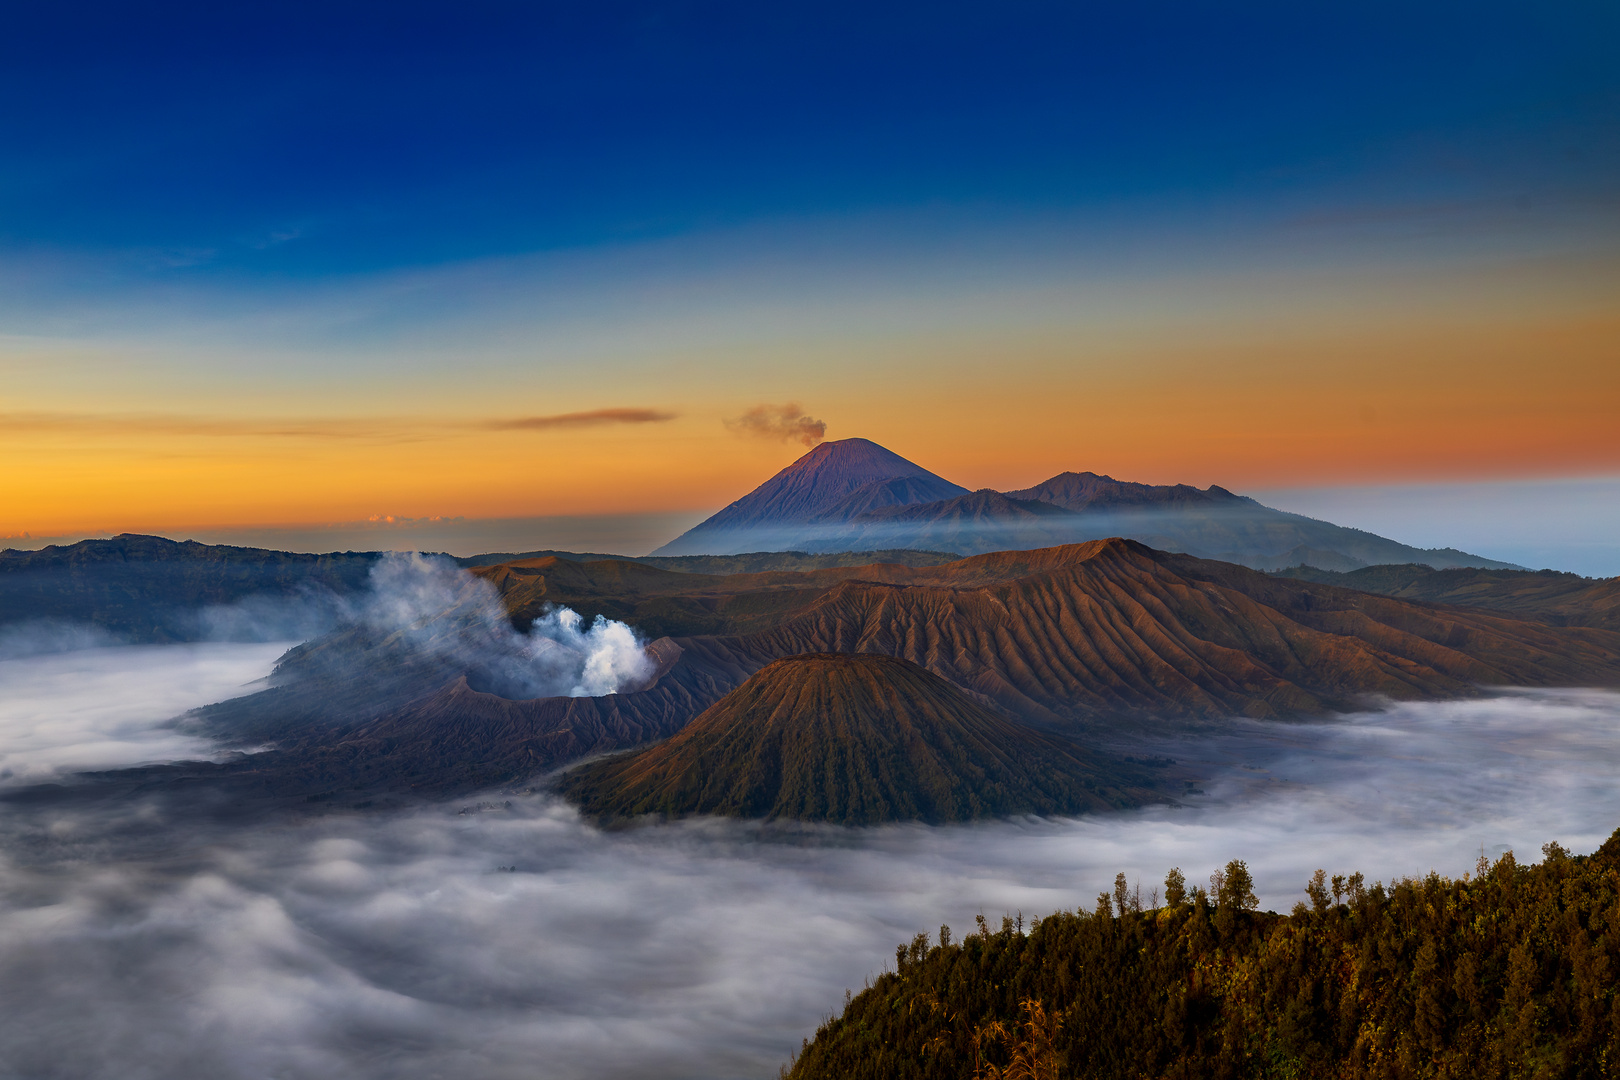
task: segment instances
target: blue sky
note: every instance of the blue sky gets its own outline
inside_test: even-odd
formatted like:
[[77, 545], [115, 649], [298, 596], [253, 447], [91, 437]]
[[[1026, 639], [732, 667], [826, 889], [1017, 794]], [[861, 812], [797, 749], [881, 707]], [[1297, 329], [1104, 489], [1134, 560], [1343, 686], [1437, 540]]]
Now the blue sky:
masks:
[[[385, 517], [476, 520], [696, 514], [722, 505], [790, 461], [802, 446], [740, 440], [725, 420], [761, 403], [799, 403], [838, 436], [869, 436], [969, 486], [1022, 487], [1067, 468], [1252, 491], [1620, 476], [1620, 320], [1620, 7], [1600, 4], [307, 4], [14, 4], [0, 41], [0, 447], [17, 466], [0, 484], [0, 536], [134, 528], [315, 528]], [[483, 438], [464, 434], [510, 417], [655, 411], [668, 422]]]
[[59, 4], [14, 8], [0, 52], [3, 241], [8, 248], [140, 253], [145, 274], [302, 276], [351, 273], [713, 230], [765, 219], [954, 206], [974, 217], [1081, 209], [1107, 217], [1121, 202], [1296, 214], [1327, 206], [1612, 198], [1620, 135], [1620, 10], [1609, 5], [1349, 4], [565, 4]]

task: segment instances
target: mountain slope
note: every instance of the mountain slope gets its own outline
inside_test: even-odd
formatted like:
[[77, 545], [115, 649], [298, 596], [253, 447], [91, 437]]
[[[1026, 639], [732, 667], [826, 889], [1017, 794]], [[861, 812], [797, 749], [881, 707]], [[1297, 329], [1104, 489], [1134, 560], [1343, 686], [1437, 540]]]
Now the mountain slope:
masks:
[[1008, 497], [1019, 500], [1042, 502], [1074, 512], [1102, 510], [1178, 507], [1209, 507], [1254, 504], [1252, 500], [1234, 494], [1215, 485], [1203, 490], [1187, 485], [1151, 485], [1115, 480], [1110, 477], [1089, 472], [1064, 472], [1030, 488], [1007, 492]]
[[1141, 801], [1121, 788], [1120, 778], [1080, 749], [993, 715], [950, 683], [907, 661], [882, 656], [821, 654], [784, 658], [765, 667], [663, 744], [629, 755], [586, 764], [566, 775], [561, 788], [588, 813], [606, 817], [708, 814], [863, 825], [895, 820], [954, 821], [1021, 813], [1072, 813]]
[[[839, 527], [808, 529], [797, 539], [809, 550], [841, 550], [859, 547], [925, 547], [972, 553], [1043, 547], [1123, 536], [1166, 550], [1273, 571], [1311, 559], [1329, 569], [1355, 569], [1368, 564], [1420, 562], [1440, 568], [1462, 566], [1507, 569], [1510, 565], [1452, 549], [1418, 549], [1369, 533], [1274, 509], [1215, 487], [1203, 492], [1183, 485], [1160, 487], [1120, 483], [1101, 476], [1099, 484], [1049, 482], [1008, 496], [985, 492], [937, 502], [881, 509], [861, 514]], [[1023, 497], [1031, 494], [1045, 494], [1061, 503]]]
[[1562, 626], [1584, 626], [1620, 630], [1620, 578], [1590, 579], [1572, 573], [1454, 568], [1437, 570], [1425, 565], [1375, 565], [1344, 574], [1300, 566], [1280, 571], [1279, 575], [1377, 593], [1397, 598], [1476, 607]]
[[1277, 570], [1302, 563], [1342, 571], [1382, 563], [1517, 569], [1511, 565], [1452, 549], [1420, 549], [1369, 533], [1274, 509], [1219, 487], [1138, 484], [1092, 473], [1065, 472], [1029, 488], [1008, 492], [969, 492], [862, 438], [820, 445], [761, 486], [653, 554], [658, 555], [719, 555], [768, 550], [820, 553], [904, 548], [972, 554], [1070, 544], [1118, 536], [1132, 538], [1160, 549], [1233, 562], [1256, 569]]
[[298, 649], [279, 667], [273, 688], [200, 711], [191, 721], [239, 747], [274, 743], [279, 749], [221, 769], [282, 792], [346, 790], [364, 785], [438, 791], [523, 779], [576, 758], [668, 736], [772, 662], [807, 653], [894, 657], [926, 669], [1011, 723], [1117, 741], [1138, 729], [1217, 724], [1234, 714], [1268, 719], [1368, 707], [1379, 699], [1442, 699], [1475, 695], [1488, 686], [1620, 686], [1620, 632], [1550, 625], [1471, 608], [1417, 602], [1273, 576], [1118, 539], [1040, 550], [1002, 552], [935, 566], [879, 565], [722, 576], [677, 573], [628, 562], [545, 559], [477, 570], [498, 592], [518, 626], [556, 603], [624, 619], [651, 637], [659, 675], [644, 687], [601, 698], [510, 699], [481, 664], [411, 652], [410, 640], [345, 631]]
[[864, 488], [899, 479], [910, 480], [909, 484], [870, 490], [850, 504], [850, 513], [876, 505], [892, 505], [895, 500], [930, 501], [962, 495], [967, 491], [869, 440], [856, 438], [822, 443], [748, 494], [653, 553], [657, 556], [739, 553], [744, 551], [808, 550], [783, 541], [796, 527], [830, 513], [839, 521], [838, 507]]
[[906, 546], [973, 553], [1051, 546], [1066, 543], [1073, 530], [1073, 516], [1060, 508], [1041, 502], [1014, 499], [997, 492], [984, 490], [934, 502], [877, 508], [853, 517], [841, 525], [807, 531], [802, 540], [809, 550], [833, 550], [853, 542], [880, 542], [890, 548]]
[[31, 620], [58, 620], [88, 623], [128, 640], [148, 642], [195, 640], [208, 628], [199, 620], [198, 609], [256, 598], [309, 597], [313, 594], [347, 595], [363, 590], [379, 554], [347, 552], [317, 555], [172, 540], [155, 536], [122, 534], [111, 539], [95, 539], [30, 551], [0, 550], [0, 625]]
[[758, 660], [805, 652], [875, 652], [907, 658], [1035, 722], [1088, 724], [1125, 716], [1211, 720], [1224, 715], [1285, 716], [1359, 707], [1372, 695], [1403, 699], [1468, 696], [1480, 685], [1614, 685], [1620, 681], [1620, 635], [1605, 631], [1553, 628], [1467, 609], [1415, 604], [1348, 590], [1280, 580], [1237, 566], [1154, 551], [1132, 541], [1116, 539], [1068, 547], [980, 556], [939, 567], [884, 570], [885, 581], [846, 580], [771, 629], [716, 643]]

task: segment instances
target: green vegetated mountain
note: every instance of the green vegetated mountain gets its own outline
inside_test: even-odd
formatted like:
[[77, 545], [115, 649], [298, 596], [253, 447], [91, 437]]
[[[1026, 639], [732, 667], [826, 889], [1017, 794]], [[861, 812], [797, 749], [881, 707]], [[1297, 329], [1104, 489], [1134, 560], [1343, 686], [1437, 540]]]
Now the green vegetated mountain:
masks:
[[192, 720], [210, 733], [245, 747], [272, 742], [280, 748], [230, 767], [285, 790], [340, 791], [379, 786], [435, 791], [529, 778], [583, 757], [666, 739], [774, 661], [811, 652], [894, 657], [926, 669], [1002, 719], [1088, 746], [1117, 742], [1137, 729], [1216, 724], [1233, 715], [1281, 719], [1363, 707], [1378, 701], [1475, 696], [1486, 686], [1620, 686], [1620, 633], [1599, 628], [1561, 627], [1471, 608], [1417, 602], [1283, 578], [1117, 539], [1049, 549], [988, 554], [933, 566], [882, 565], [703, 576], [624, 561], [525, 560], [472, 571], [498, 592], [514, 625], [524, 627], [555, 604], [623, 620], [651, 639], [659, 673], [649, 684], [599, 698], [517, 698], [477, 663], [419, 654], [405, 635], [379, 640], [349, 629], [290, 653], [265, 691], [200, 711]]
[[896, 951], [895, 963], [809, 1039], [786, 1074], [794, 1080], [1101, 1080], [1320, 1077], [1366, 1080], [1432, 1078], [1612, 1077], [1620, 1058], [1620, 842], [1619, 832], [1590, 857], [1571, 856], [1550, 844], [1540, 865], [1522, 866], [1509, 854], [1460, 881], [1431, 876], [1368, 887], [1361, 875], [1314, 879], [1290, 916], [1256, 911], [1246, 866], [1229, 863], [1213, 895], [1187, 891], [1179, 872], [1169, 875], [1164, 904], [1143, 907], [1121, 878], [1113, 895], [1039, 920], [1026, 932], [1009, 918], [954, 941], [943, 926], [936, 943], [921, 935]]
[[1303, 565], [1278, 572], [1282, 576], [1357, 589], [1399, 598], [1468, 606], [1502, 612], [1562, 626], [1589, 626], [1620, 630], [1620, 578], [1595, 579], [1554, 571], [1521, 571], [1462, 568], [1436, 570], [1426, 565], [1371, 566], [1348, 573], [1334, 573]]
[[0, 625], [43, 620], [90, 624], [126, 640], [156, 642], [193, 640], [211, 630], [200, 613], [203, 609], [239, 603], [251, 597], [278, 598], [349, 595], [364, 588], [378, 554], [349, 552], [315, 555], [177, 541], [154, 536], [127, 534], [31, 551], [0, 550]]
[[1418, 549], [1373, 534], [1273, 509], [1219, 487], [1161, 486], [1125, 482], [1090, 473], [1065, 472], [1033, 487], [1009, 492], [967, 491], [862, 438], [821, 444], [750, 493], [657, 551], [656, 555], [724, 554], [773, 548], [819, 552], [910, 548], [971, 554], [1046, 547], [1123, 536], [1160, 548], [1272, 571], [1303, 564], [1341, 571], [1388, 563], [1507, 568], [1511, 565], [1452, 549]]
[[666, 741], [648, 749], [587, 764], [567, 774], [561, 789], [587, 813], [609, 819], [651, 814], [669, 817], [703, 814], [860, 825], [905, 819], [937, 823], [1019, 814], [1068, 814], [1134, 804], [1155, 797], [1132, 771], [1059, 739], [992, 713], [953, 684], [906, 660], [875, 654], [809, 654], [772, 661]]

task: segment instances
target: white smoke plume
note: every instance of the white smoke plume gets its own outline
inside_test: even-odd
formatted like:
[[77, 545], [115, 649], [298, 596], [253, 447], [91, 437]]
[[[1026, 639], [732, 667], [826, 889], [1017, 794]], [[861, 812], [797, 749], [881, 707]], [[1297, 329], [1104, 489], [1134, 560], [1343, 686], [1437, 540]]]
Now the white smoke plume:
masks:
[[371, 569], [371, 589], [357, 605], [353, 617], [381, 635], [402, 635], [418, 648], [487, 673], [506, 697], [599, 696], [633, 688], [649, 680], [655, 668], [637, 634], [627, 624], [599, 616], [587, 626], [580, 614], [567, 607], [556, 607], [535, 621], [527, 634], [512, 627], [498, 593], [488, 582], [442, 558], [392, 552]]

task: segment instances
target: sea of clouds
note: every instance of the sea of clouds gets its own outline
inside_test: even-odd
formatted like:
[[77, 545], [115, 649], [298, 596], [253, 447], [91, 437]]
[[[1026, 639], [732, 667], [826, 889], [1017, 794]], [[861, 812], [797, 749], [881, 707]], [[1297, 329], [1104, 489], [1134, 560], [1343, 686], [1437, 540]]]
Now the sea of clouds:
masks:
[[[0, 1077], [149, 1078], [765, 1078], [911, 935], [988, 916], [1088, 908], [1121, 870], [1148, 891], [1174, 865], [1196, 882], [1233, 857], [1249, 861], [1265, 906], [1286, 911], [1315, 867], [1385, 879], [1435, 870], [1455, 876], [1511, 847], [1530, 860], [1547, 839], [1590, 852], [1620, 823], [1620, 694], [1572, 691], [1507, 694], [1470, 702], [1412, 705], [1315, 724], [1235, 723], [1225, 735], [1150, 746], [1209, 777], [1181, 806], [1066, 820], [1020, 820], [959, 827], [793, 828], [704, 820], [603, 834], [549, 795], [496, 792], [452, 804], [228, 823], [170, 796], [129, 796], [98, 803], [0, 803]], [[127, 761], [191, 749], [138, 738], [161, 715], [202, 703], [267, 674], [275, 647], [228, 645], [85, 651], [51, 659], [58, 667], [0, 667], [0, 702], [30, 694], [33, 721], [0, 723], [0, 756], [55, 769], [124, 753], [79, 754], [77, 746], [133, 743]]]

